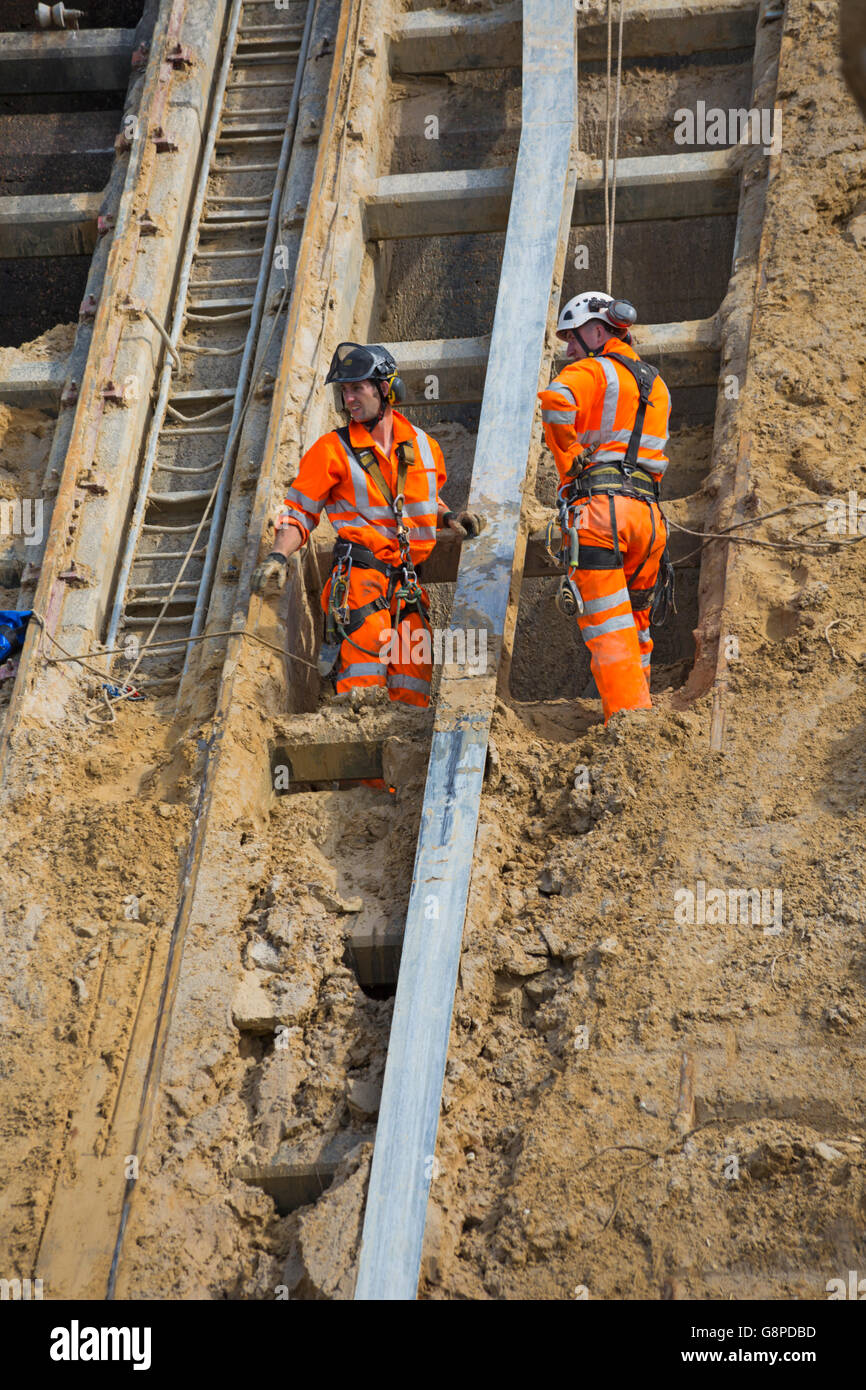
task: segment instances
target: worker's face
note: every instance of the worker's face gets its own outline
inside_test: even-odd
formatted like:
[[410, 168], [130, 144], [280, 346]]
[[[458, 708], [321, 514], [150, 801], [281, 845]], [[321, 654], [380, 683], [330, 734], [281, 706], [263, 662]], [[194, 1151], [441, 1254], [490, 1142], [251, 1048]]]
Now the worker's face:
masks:
[[[599, 351], [610, 334], [598, 320], [591, 320], [583, 325], [580, 330], [583, 341], [592, 351]], [[570, 360], [581, 360], [587, 356], [585, 349], [578, 340], [573, 330], [565, 330], [565, 338], [567, 345], [567, 354]]]
[[378, 413], [381, 401], [379, 387], [373, 382], [369, 380], [361, 382], [346, 383], [341, 386], [344, 406], [349, 414], [352, 421], [358, 423], [367, 421], [375, 417]]

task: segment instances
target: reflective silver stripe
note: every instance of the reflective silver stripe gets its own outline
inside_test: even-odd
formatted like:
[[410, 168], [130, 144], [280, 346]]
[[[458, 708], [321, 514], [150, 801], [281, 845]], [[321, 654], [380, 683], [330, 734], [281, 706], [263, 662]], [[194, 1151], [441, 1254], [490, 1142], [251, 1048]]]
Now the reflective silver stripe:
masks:
[[389, 688], [396, 688], [412, 690], [422, 694], [428, 694], [430, 687], [430, 682], [413, 677], [391, 672], [389, 672], [387, 679], [387, 684]]
[[350, 664], [340, 671], [337, 676], [337, 681], [364, 676], [384, 676], [386, 668], [385, 663], [368, 662]]
[[573, 424], [575, 416], [574, 411], [564, 410], [542, 410], [542, 420], [546, 423]]
[[435, 526], [412, 526], [409, 530], [409, 535], [411, 540], [426, 540], [430, 539], [435, 540], [437, 535], [437, 530]]
[[623, 587], [611, 595], [589, 600], [584, 602], [584, 612], [588, 614], [598, 613], [628, 600], [630, 603], [630, 596], [627, 588]]
[[578, 433], [578, 437], [581, 443], [586, 447], [591, 447], [600, 443], [602, 439], [601, 431], [597, 430], [587, 430]]
[[316, 515], [321, 512], [323, 504], [323, 500], [313, 500], [291, 485], [286, 491], [286, 502], [294, 502], [307, 511]]
[[633, 615], [629, 613], [612, 617], [599, 624], [581, 628], [585, 641], [612, 632], [635, 627]]
[[658, 437], [644, 434], [641, 436], [640, 447], [645, 449], [663, 451], [667, 444], [668, 436]]
[[404, 506], [404, 515], [408, 517], [428, 516], [432, 518], [434, 509], [429, 501], [409, 503]]
[[567, 400], [570, 401], [576, 410], [577, 406], [576, 398], [570, 388], [557, 378], [552, 381], [547, 389], [550, 392], [555, 392], [562, 396]]
[[649, 667], [651, 663], [651, 653], [646, 654], [641, 656], [640, 660], [642, 667]]
[[[429, 438], [423, 430], [416, 428], [415, 432], [421, 455], [427, 479], [428, 489], [428, 501], [435, 503], [438, 488], [437, 467], [433, 456]], [[413, 513], [406, 507], [406, 515], [419, 514], [418, 512]]]
[[348, 505], [341, 499], [343, 505], [326, 504], [325, 509], [327, 516], [333, 521], [335, 517], [342, 517], [353, 516], [358, 517], [361, 522], [365, 520], [372, 521], [380, 521], [396, 527], [396, 521], [390, 508], [366, 506], [363, 513], [359, 513], [355, 507]]
[[[345, 457], [350, 481], [352, 486], [356, 511], [363, 515], [371, 518], [376, 508], [369, 500], [368, 481], [368, 476], [360, 464], [353, 450], [347, 448], [340, 436], [335, 435]], [[389, 508], [386, 514], [391, 515]]]
[[343, 520], [340, 515], [334, 516], [329, 514], [329, 519], [336, 530], [340, 532], [347, 530], [353, 530], [357, 531], [363, 529], [366, 523], [363, 517], [355, 517], [349, 520]]
[[311, 518], [305, 515], [299, 510], [290, 506], [285, 506], [280, 517], [293, 517], [298, 520], [305, 530], [309, 530], [310, 526]]
[[620, 378], [613, 362], [601, 357], [596, 359], [604, 371], [606, 383], [600, 428], [602, 437], [605, 442], [615, 437], [614, 428], [619, 399], [621, 385]]
[[638, 636], [639, 644], [642, 646], [652, 645], [653, 640], [648, 630], [642, 630], [638, 627]]

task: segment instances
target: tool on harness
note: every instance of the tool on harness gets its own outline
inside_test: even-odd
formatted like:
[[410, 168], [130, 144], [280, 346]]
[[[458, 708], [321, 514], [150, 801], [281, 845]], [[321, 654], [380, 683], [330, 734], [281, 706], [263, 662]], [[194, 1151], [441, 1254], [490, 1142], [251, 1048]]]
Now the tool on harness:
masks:
[[566, 568], [555, 597], [556, 608], [567, 617], [573, 617], [584, 612], [583, 600], [574, 582], [570, 577], [570, 570], [578, 564], [579, 550], [579, 540], [576, 528], [570, 525], [567, 503], [560, 497], [558, 505], [558, 522], [561, 532], [562, 545], [559, 552], [554, 552], [551, 545], [554, 527], [556, 523], [553, 518], [549, 523], [545, 540], [546, 548], [551, 559], [559, 564], [566, 555]]
[[[642, 360], [635, 361], [613, 351], [607, 354], [629, 371], [638, 386], [639, 399], [633, 428], [622, 460], [583, 464], [585, 454], [576, 459], [567, 480], [568, 486], [559, 497], [560, 519], [564, 550], [568, 536], [568, 569], [579, 564], [579, 547], [577, 531], [571, 524], [573, 510], [578, 501], [604, 493], [609, 497], [613, 553], [617, 568], [621, 563], [614, 499], [616, 493], [644, 501], [650, 506], [652, 533], [647, 552], [628, 582], [633, 609], [651, 606], [651, 621], [659, 626], [664, 624], [671, 610], [676, 612], [674, 572], [669, 553], [667, 524], [660, 506], [659, 485], [648, 470], [639, 463], [638, 454], [647, 407], [658, 370]], [[647, 562], [655, 544], [656, 528], [652, 503], [657, 504], [665, 524], [666, 539], [655, 586], [650, 590], [638, 590], [635, 582]], [[567, 606], [570, 601], [562, 584], [557, 600], [562, 612], [560, 597]]]
[[[404, 490], [409, 467], [415, 462], [414, 445], [409, 441], [398, 443], [397, 495], [392, 494], [373, 451], [369, 449], [356, 450], [352, 444], [348, 426], [336, 431], [347, 451], [373, 479], [394, 514], [400, 555], [399, 564], [392, 565], [380, 560], [367, 548], [357, 543], [339, 539], [334, 548], [331, 586], [325, 620], [325, 632], [318, 663], [320, 674], [325, 678], [332, 676], [343, 641], [348, 640], [360, 652], [377, 660], [380, 656], [352, 641], [352, 636], [373, 612], [389, 610], [395, 597], [399, 600], [393, 626], [396, 630], [404, 614], [416, 610], [426, 624], [428, 610], [411, 555], [409, 535], [404, 516]], [[350, 575], [353, 565], [377, 570], [388, 578], [387, 592], [353, 611], [348, 604]]]

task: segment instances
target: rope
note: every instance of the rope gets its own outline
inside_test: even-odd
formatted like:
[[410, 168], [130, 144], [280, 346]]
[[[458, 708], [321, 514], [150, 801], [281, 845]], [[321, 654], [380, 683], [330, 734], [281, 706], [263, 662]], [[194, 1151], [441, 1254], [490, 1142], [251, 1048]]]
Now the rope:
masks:
[[[226, 629], [191, 637], [148, 643], [140, 649], [140, 656], [144, 651], [189, 644], [227, 636], [242, 636], [267, 648], [282, 656], [318, 671], [317, 664], [290, 652], [246, 629]], [[34, 610], [31, 615], [40, 627], [41, 635], [48, 638], [63, 654], [59, 657], [46, 655], [45, 660], [50, 664], [77, 663], [104, 683], [109, 673], [100, 671], [90, 665], [86, 657], [107, 657], [123, 653], [125, 648], [93, 649], [79, 655], [71, 654], [47, 628], [44, 617]], [[111, 718], [107, 720], [93, 718], [91, 713], [85, 712], [85, 720], [90, 723], [107, 725], [116, 721], [112, 706], [134, 697], [138, 693], [138, 689], [129, 685], [127, 676], [124, 691], [118, 696], [110, 696], [101, 685], [100, 696], [104, 700]], [[136, 684], [146, 689], [148, 680]]]
[[[732, 536], [731, 532], [741, 527], [753, 525], [798, 508], [822, 506], [819, 502], [804, 499], [735, 523], [719, 532], [712, 533], [697, 531], [679, 524], [668, 517], [665, 518], [667, 525], [680, 532], [701, 538], [704, 542], [710, 540], [724, 540], [736, 543], [780, 550], [799, 550], [816, 554], [834, 553], [835, 548], [859, 544], [866, 536], [860, 535], [850, 538], [835, 538], [822, 542], [799, 542], [794, 538], [781, 542], [766, 541], [748, 537]], [[703, 544], [673, 563], [678, 567], [703, 550]], [[819, 521], [798, 531], [796, 536], [823, 523]]]
[[616, 205], [618, 150], [621, 107], [623, 32], [625, 0], [620, 0], [618, 28], [618, 42], [612, 173], [609, 172], [611, 109], [613, 0], [607, 0], [607, 52], [605, 141], [603, 165], [605, 222], [605, 263], [606, 293], [612, 293]]

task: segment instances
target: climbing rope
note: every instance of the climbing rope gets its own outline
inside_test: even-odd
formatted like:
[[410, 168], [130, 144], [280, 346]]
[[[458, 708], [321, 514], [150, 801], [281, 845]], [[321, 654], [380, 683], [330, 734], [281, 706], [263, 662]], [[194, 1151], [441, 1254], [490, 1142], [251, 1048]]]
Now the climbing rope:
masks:
[[605, 219], [605, 244], [606, 290], [608, 294], [612, 293], [617, 181], [618, 149], [621, 107], [623, 32], [625, 0], [620, 0], [618, 30], [618, 42], [612, 171], [610, 171], [610, 138], [611, 116], [613, 2], [613, 0], [607, 0], [607, 53], [605, 143], [603, 164]]
[[[786, 541], [768, 541], [750, 537], [730, 535], [732, 531], [743, 527], [757, 524], [801, 507], [816, 507], [824, 504], [811, 500], [801, 500], [735, 523], [717, 532], [702, 532], [683, 526], [666, 516], [667, 525], [685, 534], [701, 538], [703, 542], [714, 540], [722, 540], [734, 543], [786, 551], [797, 550], [815, 554], [831, 553], [836, 549], [858, 544], [865, 539], [866, 535], [844, 538], [834, 537], [825, 541], [803, 542], [793, 537]], [[703, 544], [673, 563], [678, 567], [703, 550]], [[823, 523], [818, 522], [799, 530], [796, 535]]]

